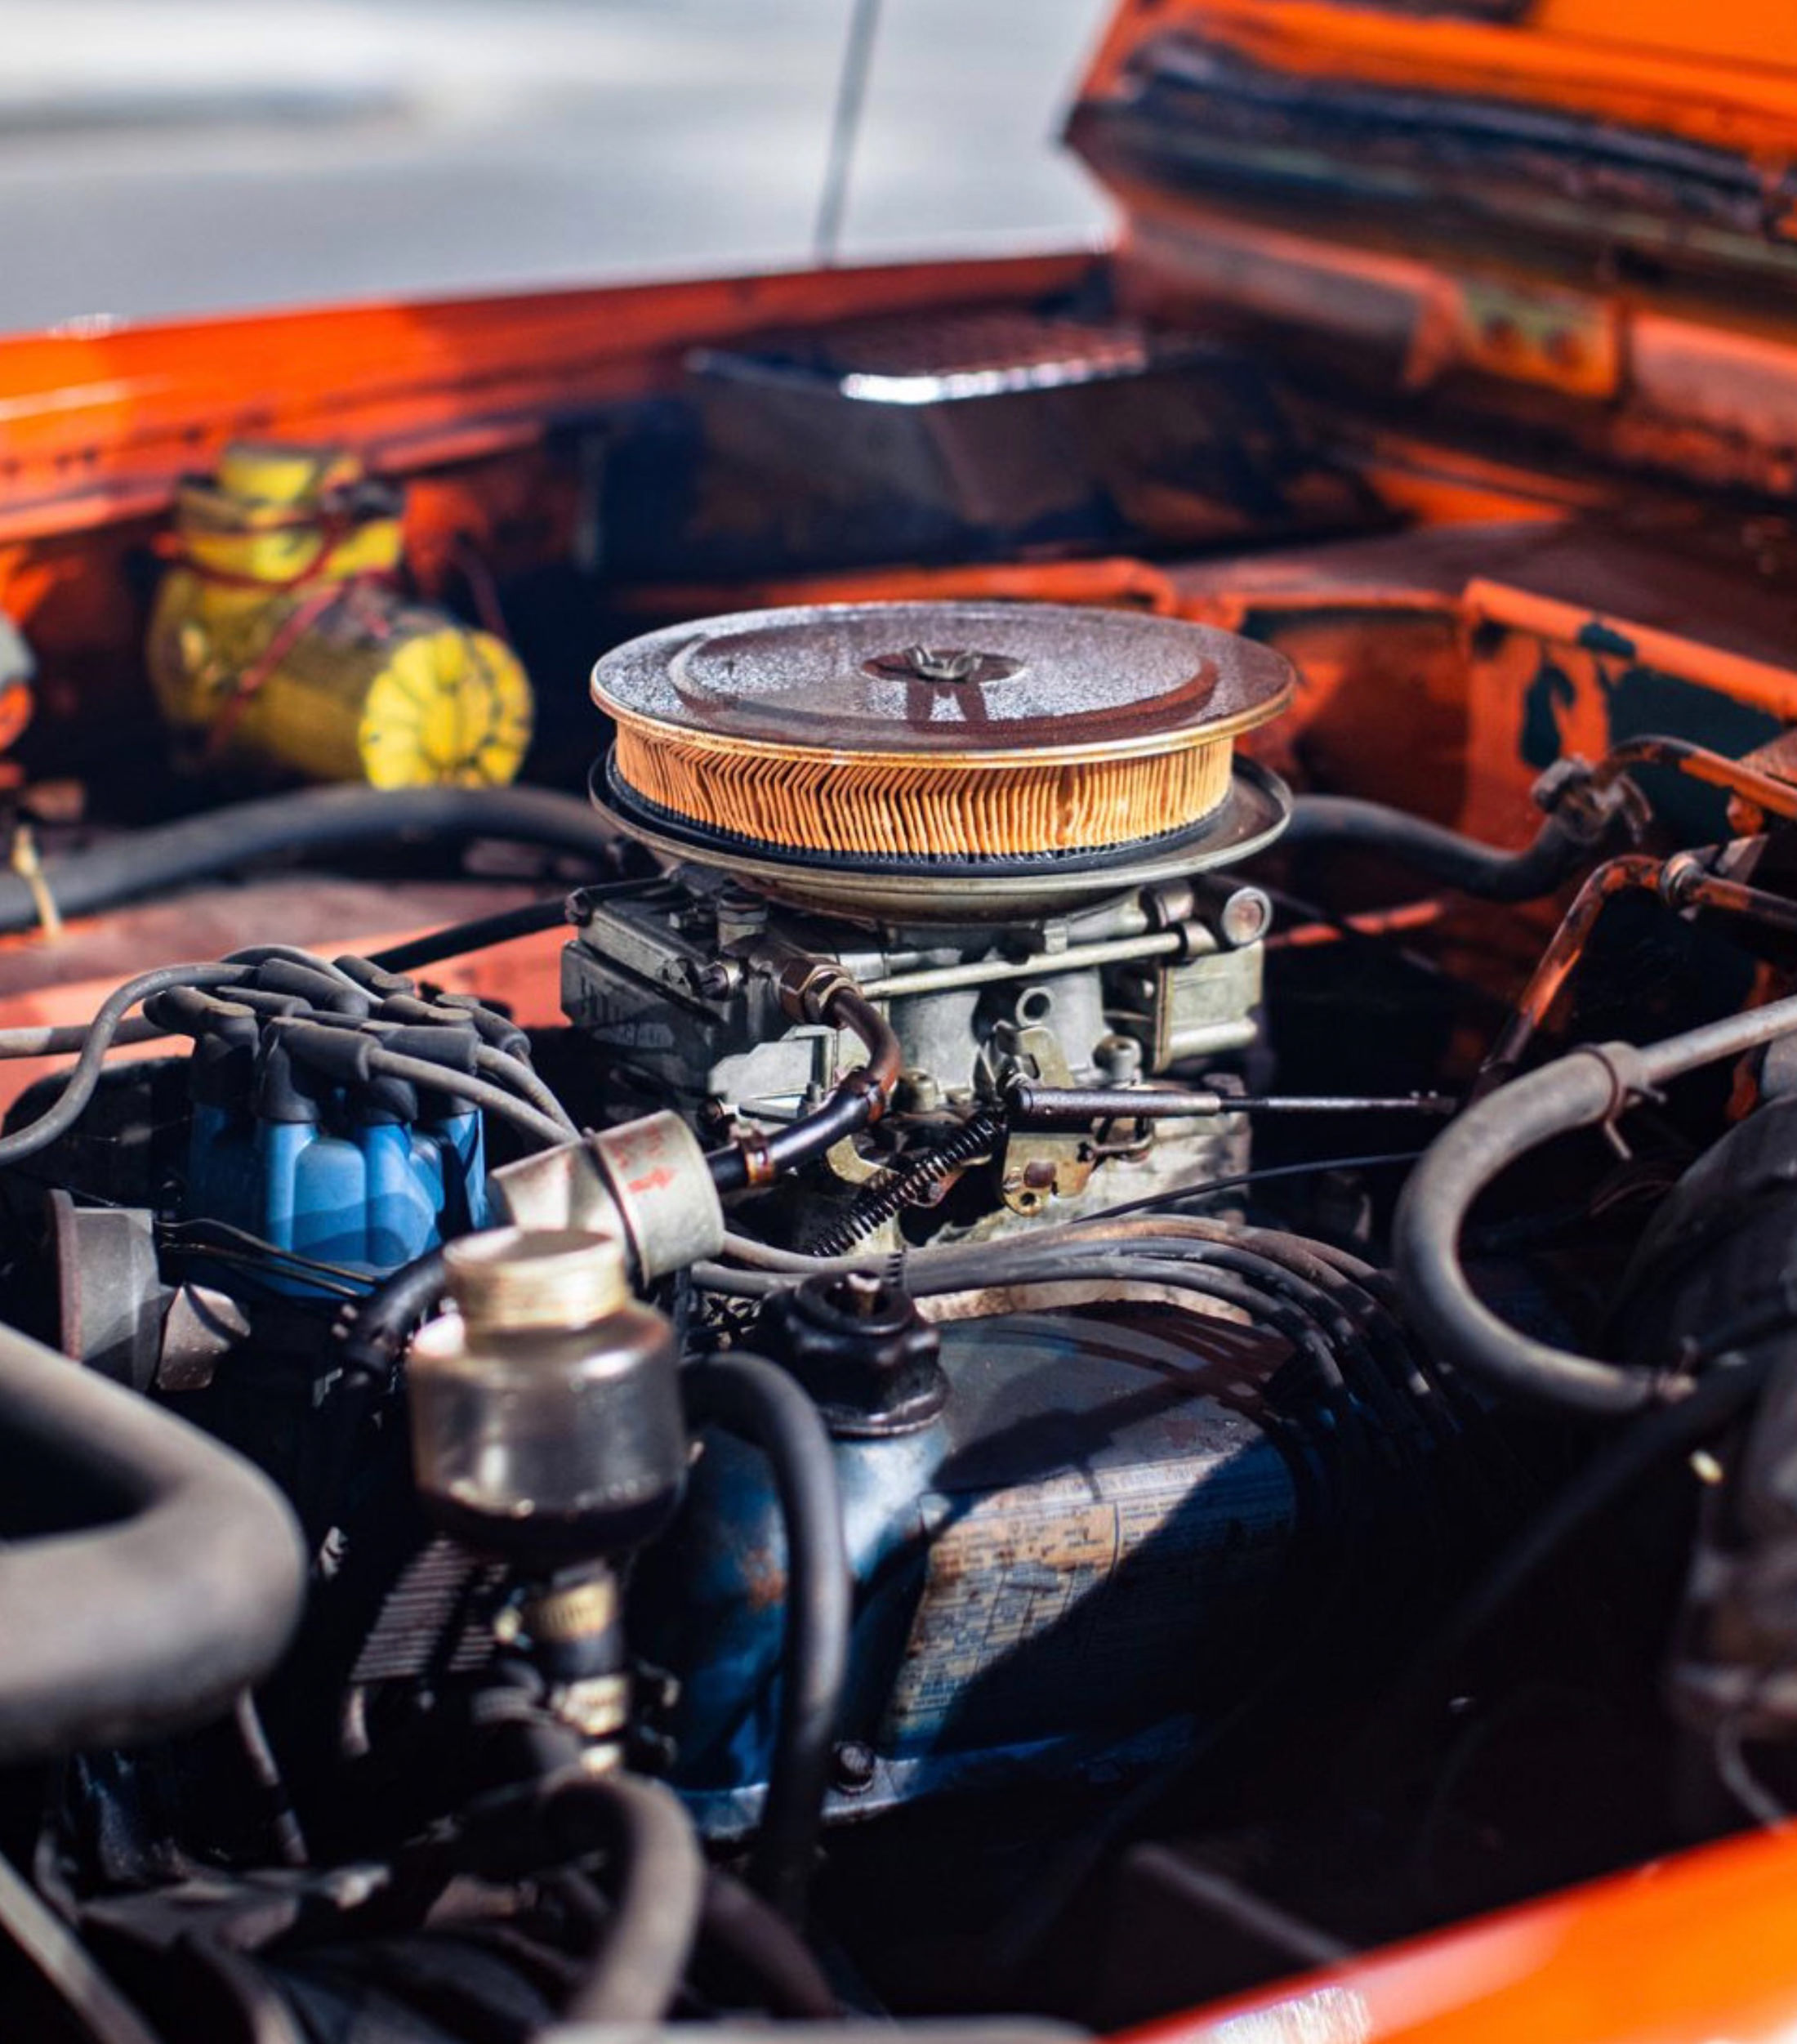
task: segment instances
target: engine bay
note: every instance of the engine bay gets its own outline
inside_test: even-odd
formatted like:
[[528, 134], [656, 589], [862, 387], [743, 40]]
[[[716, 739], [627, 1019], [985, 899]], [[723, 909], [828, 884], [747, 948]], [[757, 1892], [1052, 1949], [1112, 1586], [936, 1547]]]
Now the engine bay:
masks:
[[1228, 340], [1118, 309], [1086, 276], [989, 304], [740, 324], [513, 445], [230, 436], [160, 508], [34, 541], [13, 574], [12, 870], [0, 879], [0, 1430], [10, 1479], [0, 1576], [0, 1932], [21, 2037], [481, 2044], [605, 2024], [943, 2021], [1047, 2037], [1157, 2020], [1785, 1816], [1790, 1764], [1790, 1216], [1797, 1154], [1789, 526], [1749, 498], [1500, 455], [1496, 426], [1380, 421]]

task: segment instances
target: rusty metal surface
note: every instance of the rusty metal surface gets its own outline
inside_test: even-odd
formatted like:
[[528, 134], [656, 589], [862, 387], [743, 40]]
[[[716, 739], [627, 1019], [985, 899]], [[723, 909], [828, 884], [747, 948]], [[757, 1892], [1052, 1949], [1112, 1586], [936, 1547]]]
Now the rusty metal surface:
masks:
[[[1184, 623], [1102, 609], [965, 603], [857, 605], [739, 614], [645, 636], [607, 654], [594, 673], [595, 699], [615, 716], [653, 720], [677, 730], [763, 746], [890, 754], [1006, 755], [1151, 748], [1199, 732], [1220, 738], [1276, 713], [1291, 689], [1291, 671], [1275, 653], [1236, 636]], [[950, 654], [966, 655], [965, 672], [953, 672]]]
[[69, 924], [61, 940], [51, 944], [38, 935], [0, 939], [0, 1001], [43, 993], [58, 986], [118, 979], [167, 962], [212, 958], [246, 944], [271, 939], [337, 955], [363, 946], [372, 949], [408, 935], [537, 899], [545, 890], [528, 882], [410, 881], [395, 885], [312, 873], [303, 877], [274, 877], [188, 892], [173, 899], [154, 900]]
[[466, 461], [531, 444], [575, 408], [653, 389], [688, 347], [781, 322], [907, 307], [1014, 301], [1075, 286], [1092, 266], [1089, 254], [1074, 252], [970, 262], [921, 263], [407, 303], [380, 303], [162, 325], [96, 325], [0, 340], [0, 405], [7, 431], [7, 459], [0, 467], [0, 539], [82, 530], [167, 510], [180, 475], [207, 464], [234, 435], [340, 439], [374, 455], [389, 471]]
[[[1493, 21], [1490, 9], [1371, 5], [1368, 0], [1121, 0], [1081, 89], [1084, 103], [1119, 98], [1144, 50], [1159, 38], [1181, 34], [1211, 49], [1220, 68], [1227, 61], [1343, 89], [1423, 93], [1446, 104], [1532, 111], [1542, 123], [1576, 118], [1727, 154], [1777, 156], [1797, 136], [1797, 55], [1790, 12], [1780, 0], [1721, 0], [1700, 11], [1667, 0], [1532, 0]], [[1784, 224], [1776, 212], [1764, 224], [1775, 232]]]

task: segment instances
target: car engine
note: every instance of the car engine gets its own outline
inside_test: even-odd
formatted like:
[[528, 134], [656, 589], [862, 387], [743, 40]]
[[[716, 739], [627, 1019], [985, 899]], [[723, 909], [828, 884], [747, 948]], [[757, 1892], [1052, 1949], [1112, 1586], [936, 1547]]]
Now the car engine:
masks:
[[[1300, 540], [1291, 500], [1246, 568], [965, 571], [898, 592], [777, 587], [730, 563], [735, 608], [655, 580], [655, 507], [631, 529], [608, 614], [560, 559], [488, 584], [475, 569], [400, 589], [402, 500], [340, 450], [247, 445], [180, 498], [148, 659], [184, 781], [137, 791], [116, 761], [99, 828], [20, 810], [0, 916], [24, 943], [101, 911], [91, 1001], [0, 1027], [0, 1430], [9, 1471], [0, 1572], [0, 1984], [29, 2036], [130, 2044], [511, 2044], [623, 2024], [880, 2022], [1042, 2038], [1137, 2024], [1783, 1814], [1793, 1767], [1790, 1202], [1797, 1177], [1797, 759], [1785, 737], [1653, 679], [1685, 658], [1512, 595], [1389, 594], [1393, 559], [1521, 563], [1547, 524]], [[1447, 672], [1476, 756], [1481, 703], [1515, 704], [1533, 820], [1487, 841], [1431, 785]], [[711, 359], [691, 373], [727, 420], [755, 380]], [[542, 688], [577, 635], [591, 697]], [[306, 859], [274, 912], [252, 868]], [[528, 952], [560, 988], [546, 1010], [514, 962]], [[822, 442], [793, 432], [791, 491]]]

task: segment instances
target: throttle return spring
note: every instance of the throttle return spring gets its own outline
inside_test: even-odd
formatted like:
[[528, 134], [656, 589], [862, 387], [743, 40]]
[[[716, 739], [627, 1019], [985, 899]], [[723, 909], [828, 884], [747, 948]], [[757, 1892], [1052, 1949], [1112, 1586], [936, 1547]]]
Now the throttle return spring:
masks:
[[849, 1207], [818, 1234], [808, 1247], [808, 1253], [826, 1256], [845, 1254], [907, 1207], [920, 1203], [922, 1197], [948, 1176], [988, 1151], [1006, 1127], [1005, 1118], [997, 1109], [979, 1109], [938, 1146], [910, 1163], [893, 1167], [863, 1187]]

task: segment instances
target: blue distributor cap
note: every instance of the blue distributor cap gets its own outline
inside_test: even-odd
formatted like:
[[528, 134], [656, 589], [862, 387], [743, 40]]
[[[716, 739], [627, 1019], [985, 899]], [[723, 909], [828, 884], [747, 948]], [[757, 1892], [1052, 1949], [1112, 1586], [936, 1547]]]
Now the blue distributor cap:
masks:
[[[483, 1059], [528, 1060], [525, 1034], [500, 1014], [450, 996], [420, 997], [412, 982], [354, 957], [329, 964], [278, 951], [247, 968], [244, 983], [214, 991], [175, 989], [145, 1004], [154, 1020], [194, 1040], [189, 1069], [192, 1115], [181, 1219], [239, 1230], [270, 1250], [333, 1267], [312, 1274], [292, 1261], [258, 1273], [263, 1284], [292, 1296], [336, 1295], [343, 1274], [383, 1275], [456, 1235], [487, 1225], [489, 1212], [483, 1117], [458, 1094], [457, 1078], [481, 1070]], [[383, 1046], [421, 1081], [397, 1080], [376, 1053]]]

